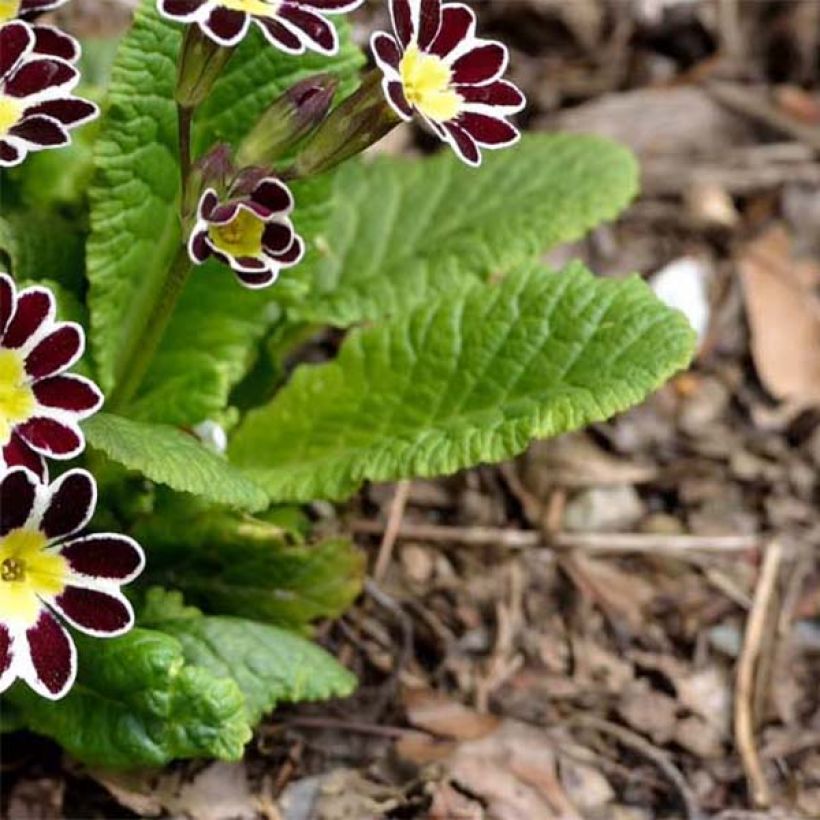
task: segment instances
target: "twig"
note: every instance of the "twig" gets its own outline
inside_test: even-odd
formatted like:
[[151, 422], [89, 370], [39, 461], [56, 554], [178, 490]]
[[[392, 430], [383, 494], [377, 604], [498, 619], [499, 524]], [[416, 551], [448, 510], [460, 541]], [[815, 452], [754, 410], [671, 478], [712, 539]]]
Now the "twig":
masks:
[[749, 615], [737, 671], [735, 694], [734, 727], [735, 738], [754, 804], [758, 807], [767, 808], [770, 804], [770, 791], [755, 743], [753, 709], [755, 670], [760, 653], [769, 609], [783, 557], [783, 546], [777, 541], [772, 541], [767, 548]]
[[380, 582], [383, 578], [389, 565], [402, 521], [410, 490], [410, 482], [405, 480], [397, 483], [394, 496], [391, 502], [386, 525], [373, 572], [373, 577], [376, 582]]
[[640, 754], [655, 764], [675, 786], [684, 804], [688, 820], [701, 820], [704, 816], [699, 809], [696, 797], [687, 784], [680, 770], [676, 767], [667, 754], [636, 733], [609, 721], [590, 715], [578, 715], [570, 719], [569, 723], [596, 730], [613, 737], [619, 742]]
[[393, 739], [404, 737], [408, 735], [423, 735], [430, 736], [429, 733], [420, 730], [366, 723], [362, 722], [326, 717], [294, 717], [280, 724], [272, 726], [266, 731], [274, 731], [282, 726], [298, 728], [329, 729], [351, 732], [359, 734], [366, 734]]
[[[762, 545], [762, 538], [758, 535], [697, 536], [693, 535], [660, 535], [644, 533], [556, 533], [547, 540], [542, 534], [533, 530], [508, 529], [485, 527], [457, 527], [434, 525], [400, 524], [395, 538], [435, 542], [452, 542], [476, 546], [496, 545], [510, 549], [528, 549], [542, 547], [558, 549], [579, 549], [596, 553], [616, 553], [647, 552], [667, 554], [678, 554], [690, 551], [716, 553], [757, 551]], [[370, 535], [381, 535], [386, 526], [380, 522], [359, 520], [351, 523], [352, 532]]]

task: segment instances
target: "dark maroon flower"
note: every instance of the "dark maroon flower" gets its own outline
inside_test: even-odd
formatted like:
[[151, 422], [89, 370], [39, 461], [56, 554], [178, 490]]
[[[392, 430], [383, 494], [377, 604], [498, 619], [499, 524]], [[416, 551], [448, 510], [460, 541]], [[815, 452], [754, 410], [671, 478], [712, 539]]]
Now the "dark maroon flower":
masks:
[[137, 577], [145, 565], [144, 553], [136, 541], [119, 534], [76, 535], [91, 519], [96, 503], [96, 485], [91, 475], [83, 470], [70, 470], [50, 485], [40, 483], [32, 472], [16, 467], [0, 475], [0, 693], [20, 677], [36, 692], [47, 699], [58, 700], [70, 690], [76, 676], [77, 662], [75, 644], [57, 616], [79, 630], [95, 637], [112, 637], [123, 634], [134, 625], [133, 609], [119, 588]]
[[196, 23], [207, 36], [221, 46], [235, 46], [246, 34], [252, 21], [261, 29], [265, 37], [274, 47], [291, 54], [301, 54], [309, 50], [329, 55], [335, 54], [338, 49], [338, 36], [334, 26], [324, 16], [351, 11], [361, 5], [365, 0], [158, 0], [158, 9], [163, 16], [179, 22]]
[[378, 32], [371, 37], [371, 47], [384, 76], [383, 87], [388, 102], [400, 117], [407, 120], [417, 111], [439, 137], [450, 144], [461, 159], [474, 167], [481, 163], [481, 148], [495, 149], [512, 145], [520, 138], [519, 131], [505, 119], [525, 107], [525, 99], [517, 87], [501, 78], [508, 64], [508, 49], [499, 42], [478, 39], [475, 35], [475, 15], [469, 7], [460, 3], [444, 3], [439, 0], [389, 0], [394, 35]]
[[100, 111], [95, 104], [70, 94], [79, 81], [79, 73], [71, 63], [80, 53], [74, 40], [56, 29], [46, 26], [35, 26], [16, 20], [0, 26], [0, 166], [9, 167], [21, 163], [29, 151], [49, 149], [66, 145], [70, 141], [68, 131], [95, 118]]
[[281, 181], [272, 177], [263, 177], [251, 184], [249, 194], [234, 197], [221, 204], [215, 190], [209, 187], [201, 196], [198, 207], [197, 221], [188, 241], [189, 256], [195, 264], [202, 264], [212, 255], [232, 268], [240, 281], [246, 287], [256, 289], [273, 285], [281, 268], [290, 268], [300, 261], [304, 253], [304, 242], [296, 232], [289, 217], [293, 207], [293, 198], [287, 186]]
[[46, 472], [43, 456], [58, 459], [72, 458], [84, 449], [84, 438], [77, 422], [95, 413], [102, 406], [103, 396], [94, 383], [80, 376], [64, 373], [82, 355], [84, 348], [84, 332], [76, 323], [55, 321], [55, 305], [51, 292], [43, 287], [31, 287], [17, 292], [13, 281], [8, 275], [0, 273], [0, 467], [20, 465], [27, 467], [43, 478]]

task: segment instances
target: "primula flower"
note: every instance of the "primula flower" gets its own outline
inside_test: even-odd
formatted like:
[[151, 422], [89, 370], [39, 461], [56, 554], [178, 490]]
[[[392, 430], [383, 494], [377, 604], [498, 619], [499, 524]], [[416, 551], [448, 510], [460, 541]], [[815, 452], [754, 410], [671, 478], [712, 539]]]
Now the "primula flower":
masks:
[[14, 282], [8, 275], [0, 273], [0, 465], [24, 465], [42, 477], [46, 474], [43, 456], [59, 459], [69, 459], [84, 450], [84, 439], [77, 422], [96, 412], [102, 404], [103, 396], [94, 383], [80, 376], [64, 373], [82, 355], [84, 348], [84, 332], [76, 323], [55, 321], [55, 306], [52, 294], [44, 287], [35, 286], [16, 292]]
[[416, 110], [440, 138], [450, 144], [460, 158], [470, 165], [477, 166], [481, 163], [481, 147], [495, 149], [512, 145], [521, 135], [505, 118], [521, 110], [526, 101], [516, 86], [500, 78], [508, 65], [508, 51], [502, 43], [475, 38], [475, 15], [471, 9], [461, 3], [443, 3], [439, 0], [389, 0], [394, 36], [381, 32], [375, 33], [371, 39], [371, 47], [384, 76], [383, 87], [388, 102], [402, 119], [409, 120]]
[[[33, 52], [50, 56], [59, 57], [70, 62], [74, 62], [80, 57], [80, 47], [75, 39], [53, 26], [42, 24], [32, 24], [31, 28], [35, 35], [35, 43]], [[6, 23], [17, 18], [30, 22], [36, 19], [41, 13], [52, 10], [64, 4], [68, 0], [0, 0], [0, 24]]]
[[74, 682], [77, 665], [75, 644], [57, 616], [79, 630], [95, 637], [114, 637], [131, 629], [134, 619], [132, 607], [118, 588], [140, 574], [145, 562], [142, 548], [129, 537], [117, 534], [75, 535], [89, 522], [96, 503], [96, 485], [90, 474], [83, 470], [71, 470], [50, 485], [41, 484], [30, 471], [16, 467], [0, 477], [0, 693], [9, 687], [16, 678], [24, 679], [37, 694], [55, 700], [66, 694]]
[[158, 0], [158, 9], [163, 16], [179, 22], [197, 23], [204, 34], [218, 44], [227, 47], [236, 45], [246, 34], [252, 21], [258, 26], [270, 44], [286, 53], [301, 54], [309, 49], [330, 56], [338, 51], [338, 36], [335, 28], [323, 15], [348, 12], [362, 4], [365, 0]]
[[293, 198], [287, 186], [275, 177], [265, 177], [253, 184], [249, 195], [220, 203], [217, 193], [211, 188], [206, 189], [199, 200], [197, 220], [188, 243], [189, 256], [195, 264], [202, 264], [212, 255], [232, 268], [243, 285], [254, 290], [271, 285], [276, 279], [280, 269], [292, 267], [300, 261], [304, 253], [304, 242], [295, 231], [289, 216], [293, 208]]
[[100, 112], [92, 102], [70, 95], [79, 80], [79, 72], [70, 62], [78, 55], [78, 47], [73, 39], [51, 27], [33, 26], [21, 21], [14, 21], [0, 25], [0, 166], [9, 167], [21, 163], [28, 152], [59, 147], [70, 143], [68, 130], [94, 119]]

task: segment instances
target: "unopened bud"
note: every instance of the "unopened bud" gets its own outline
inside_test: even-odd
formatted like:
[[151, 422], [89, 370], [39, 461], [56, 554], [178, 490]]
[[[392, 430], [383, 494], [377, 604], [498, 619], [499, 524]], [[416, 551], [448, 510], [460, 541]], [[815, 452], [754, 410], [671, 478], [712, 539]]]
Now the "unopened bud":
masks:
[[177, 103], [182, 107], [192, 109], [196, 107], [208, 96], [214, 83], [233, 54], [234, 48], [221, 46], [205, 35], [197, 25], [191, 25], [186, 28], [180, 55], [175, 96]]
[[330, 108], [338, 83], [333, 75], [326, 73], [310, 77], [297, 83], [274, 101], [240, 145], [237, 155], [238, 165], [270, 165], [294, 146], [322, 122]]
[[385, 100], [381, 85], [381, 72], [373, 71], [365, 77], [360, 88], [327, 117], [300, 154], [292, 171], [294, 176], [303, 177], [314, 175], [330, 169], [348, 158], [361, 152], [379, 140], [402, 121]]

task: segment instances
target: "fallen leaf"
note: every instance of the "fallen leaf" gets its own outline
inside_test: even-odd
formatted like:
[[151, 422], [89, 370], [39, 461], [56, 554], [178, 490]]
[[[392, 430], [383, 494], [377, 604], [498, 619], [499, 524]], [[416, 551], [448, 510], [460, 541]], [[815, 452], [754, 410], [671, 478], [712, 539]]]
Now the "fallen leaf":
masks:
[[493, 731], [499, 724], [498, 718], [491, 715], [479, 713], [434, 691], [425, 689], [406, 689], [403, 698], [408, 720], [414, 726], [444, 737], [462, 740], [479, 738]]
[[820, 300], [809, 285], [806, 266], [793, 258], [790, 237], [782, 227], [774, 227], [746, 247], [739, 259], [739, 268], [752, 338], [752, 354], [758, 374], [768, 390], [777, 399], [805, 405], [820, 404]]

